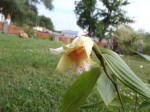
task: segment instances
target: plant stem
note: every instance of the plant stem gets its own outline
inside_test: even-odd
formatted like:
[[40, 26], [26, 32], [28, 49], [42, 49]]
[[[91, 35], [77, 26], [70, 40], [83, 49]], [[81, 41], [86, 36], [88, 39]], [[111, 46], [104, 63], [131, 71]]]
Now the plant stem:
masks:
[[120, 96], [118, 88], [116, 83], [112, 78], [107, 72], [104, 62], [103, 58], [99, 49], [97, 45], [95, 44], [94, 43], [93, 50], [95, 53], [97, 57], [100, 61], [104, 71], [108, 78], [110, 79], [113, 84], [115, 88], [120, 102], [123, 112], [125, 112], [121, 98], [121, 96]]
[[137, 108], [138, 100], [137, 92], [135, 98], [135, 103], [134, 112], [137, 112]]

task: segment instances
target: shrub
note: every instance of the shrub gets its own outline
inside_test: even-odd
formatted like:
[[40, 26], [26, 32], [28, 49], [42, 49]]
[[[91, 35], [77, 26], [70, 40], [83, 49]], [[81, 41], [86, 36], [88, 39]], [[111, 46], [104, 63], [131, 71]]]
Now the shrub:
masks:
[[150, 55], [150, 45], [146, 46], [143, 50], [143, 53], [146, 54]]
[[33, 37], [34, 33], [34, 31], [32, 27], [27, 26], [23, 28], [24, 32], [28, 34], [28, 37]]
[[54, 39], [54, 35], [50, 34], [49, 36], [49, 40], [53, 41]]

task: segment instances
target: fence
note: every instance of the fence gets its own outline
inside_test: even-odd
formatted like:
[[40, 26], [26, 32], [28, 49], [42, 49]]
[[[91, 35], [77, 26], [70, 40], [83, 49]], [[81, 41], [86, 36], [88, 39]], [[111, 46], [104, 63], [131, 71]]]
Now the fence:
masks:
[[8, 28], [7, 33], [10, 34], [19, 35], [20, 31], [23, 31], [23, 28], [13, 25], [9, 25]]
[[0, 22], [0, 32], [2, 32], [3, 26], [2, 22]]
[[[23, 31], [23, 28], [13, 25], [9, 25], [8, 28], [7, 33], [10, 34], [19, 35], [20, 31]], [[53, 34], [46, 33], [38, 31], [37, 31], [35, 35], [37, 37], [35, 38], [48, 39], [52, 39], [54, 37]], [[73, 40], [73, 38], [71, 38], [64, 36], [58, 36], [58, 41], [60, 41], [64, 43], [71, 43]], [[97, 42], [97, 45], [101, 47], [104, 47], [106, 44], [102, 42]], [[3, 30], [3, 24], [4, 23], [0, 22], [0, 32], [4, 31]]]
[[35, 35], [37, 37], [35, 38], [48, 39], [52, 39], [53, 38], [53, 34], [46, 33], [37, 31]]
[[[11, 25], [8, 25], [7, 33], [10, 34], [19, 35], [20, 31], [24, 30], [23, 29], [23, 28], [10, 24]], [[3, 24], [4, 23], [0, 22], [0, 32], [4, 31], [3, 30]]]
[[73, 40], [73, 38], [71, 38], [64, 36], [59, 36], [59, 41], [66, 43], [71, 43]]
[[[9, 34], [18, 35], [19, 35], [20, 32], [24, 30], [23, 29], [22, 27], [19, 27], [15, 25], [9, 24], [11, 25], [8, 25], [7, 33]], [[53, 36], [54, 35], [42, 32], [37, 31], [35, 35], [37, 38], [47, 39], [51, 39]], [[4, 31], [3, 30], [3, 24], [4, 23], [0, 22], [0, 32]]]

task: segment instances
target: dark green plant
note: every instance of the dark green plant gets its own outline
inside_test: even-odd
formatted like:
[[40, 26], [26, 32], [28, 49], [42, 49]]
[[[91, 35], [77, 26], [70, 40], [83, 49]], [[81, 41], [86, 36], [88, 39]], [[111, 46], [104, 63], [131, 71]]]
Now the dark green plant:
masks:
[[46, 28], [52, 31], [54, 31], [54, 26], [50, 18], [43, 16], [38, 16], [38, 25], [42, 27]]
[[77, 16], [78, 20], [77, 21], [77, 25], [79, 25], [82, 29], [86, 29], [88, 33], [89, 36], [93, 36], [96, 28], [96, 24], [98, 19], [97, 16], [97, 14], [95, 14], [96, 8], [96, 0], [82, 0], [80, 1], [75, 1], [75, 4], [76, 6], [74, 11]]
[[28, 37], [33, 37], [34, 33], [34, 31], [32, 27], [27, 26], [23, 28], [24, 32], [28, 34]]

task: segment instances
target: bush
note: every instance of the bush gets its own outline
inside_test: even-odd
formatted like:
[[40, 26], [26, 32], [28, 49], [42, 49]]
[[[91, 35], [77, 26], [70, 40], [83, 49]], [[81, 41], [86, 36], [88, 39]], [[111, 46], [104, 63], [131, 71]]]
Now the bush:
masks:
[[50, 34], [49, 36], [49, 40], [53, 41], [54, 39], [54, 35]]
[[28, 37], [33, 37], [34, 33], [34, 31], [32, 27], [27, 26], [23, 28], [24, 32], [28, 34]]
[[143, 53], [146, 54], [150, 55], [150, 39], [145, 39], [144, 42]]
[[119, 25], [114, 33], [114, 37], [118, 40], [119, 43], [121, 48], [122, 49], [124, 54], [131, 54], [131, 51], [128, 49], [131, 48], [133, 44], [136, 40], [136, 34], [133, 29], [129, 26], [125, 25]]

